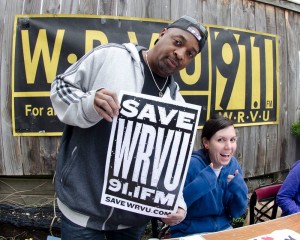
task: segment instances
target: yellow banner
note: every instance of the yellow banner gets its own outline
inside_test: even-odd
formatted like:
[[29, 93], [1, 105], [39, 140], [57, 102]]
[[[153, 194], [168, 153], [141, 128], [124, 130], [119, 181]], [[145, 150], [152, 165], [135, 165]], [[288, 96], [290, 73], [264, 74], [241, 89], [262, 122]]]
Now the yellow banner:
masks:
[[[168, 22], [154, 19], [129, 18], [121, 17], [80, 15], [19, 15], [15, 17], [12, 62], [12, 105], [13, 135], [18, 136], [57, 136], [62, 134], [63, 124], [59, 122], [51, 105], [49, 97], [50, 86], [56, 75], [62, 73], [82, 56], [96, 46], [110, 42], [121, 43], [130, 42], [151, 48], [158, 36], [160, 30], [167, 26]], [[194, 62], [174, 76], [187, 103], [202, 105], [202, 110], [198, 127], [201, 128], [205, 121], [215, 112], [233, 119], [237, 126], [246, 126], [278, 123], [279, 103], [278, 54], [278, 37], [274, 35], [240, 29], [209, 25], [205, 25], [209, 33], [209, 38], [202, 52], [196, 57]]]

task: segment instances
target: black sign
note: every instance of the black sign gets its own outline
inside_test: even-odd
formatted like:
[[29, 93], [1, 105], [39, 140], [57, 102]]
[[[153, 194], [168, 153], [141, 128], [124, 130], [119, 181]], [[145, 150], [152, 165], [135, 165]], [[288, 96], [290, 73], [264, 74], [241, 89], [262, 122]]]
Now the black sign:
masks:
[[111, 206], [124, 209], [142, 214], [160, 217], [165, 217], [172, 212], [176, 212], [178, 204], [178, 199], [182, 190], [188, 166], [194, 143], [201, 107], [194, 105], [185, 103], [167, 102], [159, 98], [141, 94], [127, 93], [122, 94], [120, 114], [114, 119], [111, 134], [106, 165], [104, 184], [101, 203]]

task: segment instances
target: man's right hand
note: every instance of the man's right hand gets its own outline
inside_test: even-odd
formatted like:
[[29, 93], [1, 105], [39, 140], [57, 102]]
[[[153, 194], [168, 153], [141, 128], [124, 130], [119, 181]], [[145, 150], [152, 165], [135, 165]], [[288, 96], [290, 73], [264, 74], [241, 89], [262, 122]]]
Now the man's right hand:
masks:
[[98, 90], [95, 95], [94, 102], [94, 106], [99, 115], [103, 117], [103, 118], [111, 123], [114, 116], [118, 116], [119, 112], [120, 106], [116, 93], [107, 89], [103, 88], [103, 89]]

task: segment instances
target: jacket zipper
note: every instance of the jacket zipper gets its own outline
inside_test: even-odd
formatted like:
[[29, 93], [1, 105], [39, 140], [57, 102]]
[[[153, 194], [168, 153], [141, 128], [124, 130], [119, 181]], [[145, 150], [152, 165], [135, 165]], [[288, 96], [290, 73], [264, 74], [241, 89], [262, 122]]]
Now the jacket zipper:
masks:
[[102, 230], [105, 230], [105, 226], [106, 222], [110, 219], [114, 211], [114, 207], [112, 207], [110, 212], [107, 218], [103, 223], [102, 228]]

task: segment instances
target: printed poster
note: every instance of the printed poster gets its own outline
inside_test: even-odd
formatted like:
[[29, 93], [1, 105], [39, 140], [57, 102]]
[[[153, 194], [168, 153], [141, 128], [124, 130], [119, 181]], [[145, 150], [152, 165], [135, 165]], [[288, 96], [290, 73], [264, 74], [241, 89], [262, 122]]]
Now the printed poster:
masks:
[[165, 217], [169, 214], [177, 211], [178, 203], [184, 183], [194, 142], [201, 110], [201, 106], [185, 103], [177, 102], [147, 95], [126, 92], [122, 92], [120, 98], [121, 109], [118, 117], [114, 117], [111, 133], [109, 146], [106, 163], [104, 185], [102, 194], [101, 203], [110, 206], [141, 214], [157, 217]]

